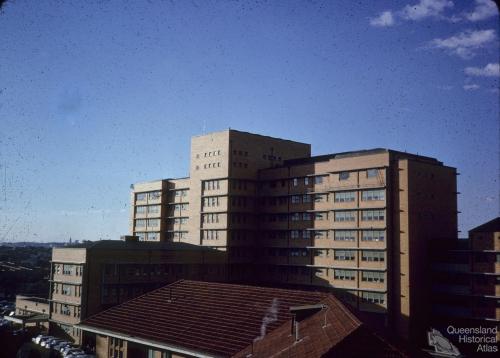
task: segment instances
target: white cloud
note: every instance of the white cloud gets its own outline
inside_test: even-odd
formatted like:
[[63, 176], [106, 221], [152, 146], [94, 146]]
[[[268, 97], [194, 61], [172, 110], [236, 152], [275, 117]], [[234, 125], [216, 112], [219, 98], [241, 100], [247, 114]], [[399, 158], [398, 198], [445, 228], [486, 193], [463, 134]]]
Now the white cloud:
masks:
[[472, 91], [477, 90], [481, 87], [479, 85], [475, 84], [467, 84], [463, 86], [463, 89], [467, 91]]
[[385, 27], [394, 25], [394, 18], [392, 13], [393, 12], [389, 10], [387, 11], [383, 11], [378, 17], [370, 19], [370, 25], [378, 27]]
[[432, 48], [443, 49], [464, 59], [469, 59], [475, 56], [474, 51], [485, 46], [496, 39], [496, 34], [494, 29], [490, 29], [488, 30], [475, 30], [477, 31], [469, 30], [465, 31], [448, 38], [443, 39], [439, 38], [434, 39], [428, 43], [428, 47]]
[[450, 8], [454, 6], [453, 2], [448, 0], [421, 0], [417, 4], [405, 6], [401, 11], [401, 15], [404, 19], [417, 21], [430, 17], [439, 17], [446, 8]]
[[468, 67], [464, 69], [465, 74], [472, 76], [494, 77], [500, 77], [500, 64], [498, 63], [488, 63], [484, 68], [472, 67]]
[[494, 2], [490, 0], [476, 0], [476, 5], [473, 11], [469, 13], [465, 13], [464, 17], [468, 20], [473, 22], [483, 20], [494, 16], [498, 14], [498, 10]]

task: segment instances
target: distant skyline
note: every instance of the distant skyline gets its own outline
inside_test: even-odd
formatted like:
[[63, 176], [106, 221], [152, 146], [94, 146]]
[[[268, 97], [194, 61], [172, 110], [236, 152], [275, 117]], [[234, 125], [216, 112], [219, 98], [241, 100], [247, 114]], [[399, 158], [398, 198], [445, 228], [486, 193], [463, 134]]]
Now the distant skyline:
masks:
[[137, 1], [15, 1], [4, 2], [0, 15], [0, 242], [117, 239], [128, 232], [131, 183], [189, 175], [189, 148], [191, 136], [230, 128], [312, 144], [313, 155], [382, 147], [434, 157], [458, 169], [459, 227], [464, 238], [468, 230], [499, 215], [500, 138], [499, 117], [499, 13], [492, 1], [411, 0], [401, 1]]

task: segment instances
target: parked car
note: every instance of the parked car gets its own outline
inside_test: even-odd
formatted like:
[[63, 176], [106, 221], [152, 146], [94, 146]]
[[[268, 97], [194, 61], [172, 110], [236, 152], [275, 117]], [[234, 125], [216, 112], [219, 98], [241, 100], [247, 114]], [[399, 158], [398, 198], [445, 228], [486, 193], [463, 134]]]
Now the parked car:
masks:
[[57, 350], [55, 351], [60, 351], [64, 348], [71, 346], [71, 343], [67, 341], [63, 340], [52, 347], [52, 349]]
[[38, 343], [38, 341], [44, 336], [41, 334], [38, 335], [32, 338], [32, 342], [37, 343]]
[[75, 348], [77, 349], [71, 349], [69, 350], [65, 353], [63, 355], [64, 358], [73, 358], [74, 356], [86, 354], [85, 353], [82, 349]]
[[50, 336], [43, 336], [37, 341], [39, 342], [35, 342], [40, 345], [41, 345], [45, 342], [54, 338], [56, 337]]
[[60, 349], [60, 353], [64, 355], [65, 353], [71, 349], [78, 349], [79, 347], [77, 345], [71, 344], [69, 345], [68, 345]]
[[56, 345], [64, 341], [63, 339], [57, 338], [45, 342], [45, 347], [48, 348], [52, 348]]

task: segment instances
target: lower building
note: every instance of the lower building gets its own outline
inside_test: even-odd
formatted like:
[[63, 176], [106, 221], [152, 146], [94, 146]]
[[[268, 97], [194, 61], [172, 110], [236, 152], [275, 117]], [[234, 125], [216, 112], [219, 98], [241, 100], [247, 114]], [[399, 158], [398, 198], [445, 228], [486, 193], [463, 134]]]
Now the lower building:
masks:
[[55, 335], [67, 338], [80, 344], [81, 332], [76, 326], [81, 320], [101, 311], [129, 300], [171, 282], [184, 278], [212, 281], [225, 281], [227, 276], [224, 253], [204, 247], [181, 243], [151, 242], [135, 242], [133, 238], [128, 241], [111, 240], [86, 243], [70, 247], [54, 248], [52, 253], [50, 289], [50, 332]]
[[88, 318], [77, 326], [84, 331], [84, 344], [95, 348], [97, 357], [149, 358], [214, 357], [277, 357], [368, 356], [401, 357], [405, 355], [370, 331], [344, 306], [332, 294], [218, 283], [181, 280]]
[[[434, 244], [431, 249], [431, 254], [433, 261], [430, 274], [432, 281], [432, 324], [464, 352], [471, 353], [477, 352], [477, 345], [461, 342], [459, 336], [453, 333], [450, 327], [461, 328], [496, 328], [500, 323], [500, 216], [469, 231], [468, 239], [443, 240]], [[500, 339], [500, 335], [496, 333], [497, 339]]]

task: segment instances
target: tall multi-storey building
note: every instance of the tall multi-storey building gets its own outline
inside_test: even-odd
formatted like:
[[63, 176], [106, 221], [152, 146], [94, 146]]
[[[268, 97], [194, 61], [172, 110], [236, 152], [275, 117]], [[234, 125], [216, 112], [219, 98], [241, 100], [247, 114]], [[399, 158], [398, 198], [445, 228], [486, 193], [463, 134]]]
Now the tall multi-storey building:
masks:
[[190, 178], [168, 179], [133, 185], [131, 232], [144, 240], [177, 241], [215, 248], [226, 253], [228, 264], [228, 280], [266, 283], [272, 285], [307, 286], [336, 291], [356, 309], [407, 337], [423, 332], [430, 309], [427, 270], [428, 245], [433, 240], [457, 236], [456, 170], [433, 158], [385, 149], [366, 150], [310, 157], [310, 144], [301, 143], [231, 130], [193, 137], [191, 145]]

